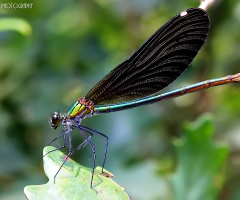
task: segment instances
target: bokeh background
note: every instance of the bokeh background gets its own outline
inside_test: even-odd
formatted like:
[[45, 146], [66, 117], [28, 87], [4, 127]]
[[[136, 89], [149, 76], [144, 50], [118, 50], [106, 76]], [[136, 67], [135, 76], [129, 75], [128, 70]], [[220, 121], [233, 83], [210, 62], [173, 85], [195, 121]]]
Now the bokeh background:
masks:
[[[0, 198], [4, 200], [19, 200], [26, 199], [22, 189], [27, 185], [45, 184], [48, 180], [43, 171], [42, 150], [49, 141], [61, 133], [61, 127], [54, 131], [49, 127], [48, 120], [50, 113], [54, 111], [66, 112], [75, 100], [83, 96], [108, 72], [125, 59], [162, 25], [178, 13], [188, 8], [200, 6], [198, 0], [129, 0], [81, 0], [35, 1], [2, 1], [0, 3], [33, 3], [33, 9], [0, 9]], [[169, 199], [240, 200], [240, 84], [229, 84], [152, 105], [121, 112], [100, 115], [84, 120], [83, 124], [99, 131], [109, 136], [109, 146], [105, 168], [115, 175], [114, 180], [124, 188], [132, 199]], [[227, 1], [217, 0], [207, 12], [210, 16], [211, 26], [208, 38], [199, 54], [184, 75], [167, 88], [169, 90], [197, 82], [240, 72], [240, 2], [236, 0]], [[179, 151], [179, 147], [183, 143], [186, 131], [182, 129], [186, 121], [192, 122], [206, 113], [212, 117], [211, 146], [218, 148], [220, 143], [224, 152], [220, 164], [213, 154], [210, 161], [203, 163], [191, 148], [186, 151]], [[80, 163], [90, 167], [92, 157], [90, 148], [86, 146], [75, 154], [72, 158]], [[97, 165], [101, 165], [104, 152], [104, 139], [94, 135], [93, 142], [97, 149]], [[198, 145], [196, 151], [208, 156], [210, 151], [203, 145]], [[73, 145], [77, 146], [81, 141], [81, 135], [76, 131], [73, 137]], [[214, 178], [204, 182], [199, 181], [209, 172]], [[59, 140], [54, 146], [60, 146], [63, 142]], [[171, 181], [173, 177], [179, 177], [178, 181]], [[216, 168], [212, 167], [216, 161], [218, 163]], [[182, 175], [179, 167], [185, 171]], [[194, 169], [200, 165], [199, 171]], [[181, 195], [177, 193], [179, 187]], [[200, 136], [195, 140], [201, 140]]]

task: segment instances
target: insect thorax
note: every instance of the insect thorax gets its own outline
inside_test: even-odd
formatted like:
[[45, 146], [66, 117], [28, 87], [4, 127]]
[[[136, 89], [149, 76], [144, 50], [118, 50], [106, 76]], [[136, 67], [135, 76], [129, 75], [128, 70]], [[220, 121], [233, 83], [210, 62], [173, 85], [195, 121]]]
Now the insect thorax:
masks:
[[66, 115], [67, 118], [73, 119], [77, 117], [77, 118], [84, 119], [84, 118], [92, 116], [94, 108], [94, 103], [93, 105], [92, 101], [88, 101], [84, 98], [79, 98], [81, 99], [76, 100]]

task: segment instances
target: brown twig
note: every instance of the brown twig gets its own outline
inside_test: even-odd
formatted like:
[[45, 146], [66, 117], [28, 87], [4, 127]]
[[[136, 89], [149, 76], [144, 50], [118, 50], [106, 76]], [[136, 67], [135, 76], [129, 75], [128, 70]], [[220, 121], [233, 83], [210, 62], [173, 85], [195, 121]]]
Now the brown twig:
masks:
[[200, 4], [199, 8], [201, 8], [206, 11], [215, 1], [216, 0], [200, 0], [201, 3]]

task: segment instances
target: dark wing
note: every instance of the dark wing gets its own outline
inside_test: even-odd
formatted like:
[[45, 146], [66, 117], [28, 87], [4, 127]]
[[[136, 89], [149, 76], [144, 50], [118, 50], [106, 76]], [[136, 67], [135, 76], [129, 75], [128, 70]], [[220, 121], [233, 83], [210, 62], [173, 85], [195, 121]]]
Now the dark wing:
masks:
[[179, 14], [174, 17], [160, 28], [126, 60], [111, 71], [92, 88], [86, 96], [85, 99], [92, 100], [95, 105], [100, 104], [114, 104], [129, 101], [147, 96], [157, 92], [163, 89], [179, 77], [185, 70], [193, 60], [204, 43], [208, 34], [210, 25], [208, 16], [205, 11], [199, 8], [191, 8]]

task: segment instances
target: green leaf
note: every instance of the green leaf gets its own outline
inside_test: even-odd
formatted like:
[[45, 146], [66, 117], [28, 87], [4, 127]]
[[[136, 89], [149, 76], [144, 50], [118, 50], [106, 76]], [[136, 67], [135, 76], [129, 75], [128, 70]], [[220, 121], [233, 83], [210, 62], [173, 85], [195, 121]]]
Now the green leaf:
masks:
[[27, 36], [31, 35], [32, 31], [31, 25], [25, 20], [18, 18], [4, 18], [0, 19], [0, 31], [4, 31], [9, 30], [17, 31], [18, 32], [25, 36]]
[[[101, 167], [96, 167], [93, 182], [93, 186], [99, 193], [90, 188], [91, 174], [92, 169], [90, 168], [84, 167], [69, 158], [67, 160], [60, 171], [57, 176], [54, 184], [53, 178], [63, 161], [66, 156], [61, 151], [57, 150], [49, 154], [43, 158], [44, 162], [44, 169], [49, 181], [47, 184], [35, 186], [26, 186], [24, 189], [25, 194], [29, 200], [47, 200], [51, 199], [66, 200], [78, 200], [82, 199], [87, 200], [99, 200], [97, 199], [106, 200], [113, 200], [117, 199], [128, 200], [129, 198], [122, 188], [112, 180], [112, 179], [101, 174]], [[49, 147], [44, 148], [44, 154], [56, 148], [53, 147]], [[103, 171], [107, 173], [111, 176], [114, 176], [106, 170]]]
[[177, 149], [178, 159], [178, 165], [175, 173], [172, 178], [170, 182], [173, 189], [174, 200], [211, 200], [215, 199], [222, 185], [223, 181], [223, 173], [222, 169], [228, 155], [228, 149], [226, 146], [217, 144], [214, 143], [212, 137], [214, 129], [212, 119], [210, 115], [204, 115], [195, 122], [191, 124], [189, 123], [185, 123], [184, 128], [184, 134], [182, 141], [175, 143]]

